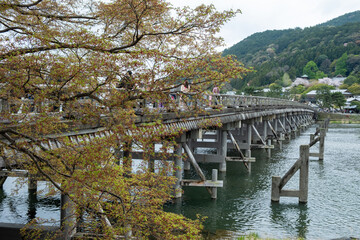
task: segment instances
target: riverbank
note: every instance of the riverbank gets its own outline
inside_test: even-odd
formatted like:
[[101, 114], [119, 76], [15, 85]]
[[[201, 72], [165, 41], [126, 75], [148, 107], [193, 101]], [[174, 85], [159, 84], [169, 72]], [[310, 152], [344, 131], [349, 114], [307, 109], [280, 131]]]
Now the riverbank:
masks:
[[345, 124], [360, 124], [360, 114], [356, 114], [338, 113], [331, 113], [319, 112], [318, 116], [318, 120], [324, 120], [328, 118], [330, 119], [330, 123]]

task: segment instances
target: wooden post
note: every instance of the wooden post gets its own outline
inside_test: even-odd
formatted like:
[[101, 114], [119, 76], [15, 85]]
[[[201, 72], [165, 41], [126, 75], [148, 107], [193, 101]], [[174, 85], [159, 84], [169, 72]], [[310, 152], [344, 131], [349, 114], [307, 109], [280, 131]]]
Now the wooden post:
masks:
[[130, 142], [125, 142], [123, 148], [123, 161], [124, 173], [130, 174], [132, 171], [132, 157], [131, 153], [132, 147], [132, 143]]
[[252, 123], [247, 123], [247, 139], [248, 149], [246, 151], [246, 157], [251, 158], [251, 150], [252, 134]]
[[[150, 172], [155, 172], [155, 162], [154, 157], [150, 156], [149, 155], [148, 164], [148, 168]], [[155, 156], [155, 144], [153, 144], [151, 145], [152, 151], [152, 153], [153, 151]]]
[[175, 186], [175, 198], [180, 198], [182, 195], [181, 180], [182, 182], [182, 148], [181, 144], [178, 144], [175, 148], [176, 157], [175, 162], [175, 176], [177, 180]]
[[[212, 181], [215, 182], [218, 180], [218, 170], [216, 169], [212, 169]], [[216, 187], [212, 187], [211, 190], [211, 197], [212, 199], [216, 199], [217, 197], [217, 189]]]
[[300, 169], [299, 192], [299, 202], [302, 203], [306, 203], [308, 199], [308, 185], [309, 165], [309, 145], [301, 145], [300, 148], [300, 153], [301, 165]]
[[313, 140], [314, 142], [315, 136], [314, 134], [310, 134], [310, 144]]
[[60, 220], [61, 228], [63, 232], [63, 235], [61, 239], [68, 240], [72, 239], [72, 238], [76, 232], [76, 217], [74, 209], [74, 203], [72, 202], [67, 194], [61, 194], [61, 207]]
[[267, 143], [269, 147], [267, 150], [268, 150], [268, 158], [271, 158], [271, 147], [270, 149], [271, 143], [271, 139], [266, 140], [269, 142]]
[[227, 131], [225, 130], [220, 130], [221, 136], [221, 152], [220, 152], [223, 157], [223, 163], [222, 161], [219, 165], [219, 171], [222, 172], [226, 172], [226, 163], [227, 147]]
[[326, 129], [321, 129], [320, 131], [320, 135], [319, 150], [319, 160], [323, 160], [324, 158], [324, 142], [326, 133]]
[[279, 202], [280, 198], [280, 185], [281, 177], [279, 176], [273, 176], [272, 179], [272, 186], [271, 197], [271, 201], [275, 202]]
[[266, 141], [268, 134], [268, 128], [266, 127], [268, 127], [267, 123], [268, 125], [268, 120], [264, 120], [266, 121], [263, 121], [263, 140]]
[[34, 178], [34, 177], [30, 175], [28, 178], [28, 192], [30, 196], [35, 197], [36, 197], [37, 193], [37, 182]]

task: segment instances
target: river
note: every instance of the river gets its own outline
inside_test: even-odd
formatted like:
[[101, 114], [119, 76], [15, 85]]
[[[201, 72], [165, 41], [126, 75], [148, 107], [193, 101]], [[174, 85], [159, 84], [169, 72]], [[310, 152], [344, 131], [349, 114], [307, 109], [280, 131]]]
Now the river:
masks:
[[[315, 126], [310, 128], [295, 139], [285, 142], [282, 151], [275, 147], [269, 159], [264, 149], [251, 152], [257, 161], [252, 164], [252, 173], [248, 173], [242, 163], [228, 162], [227, 167], [227, 173], [219, 175], [219, 179], [224, 180], [224, 187], [218, 189], [218, 196], [217, 200], [211, 200], [207, 191], [203, 188], [187, 187], [181, 200], [176, 203], [165, 206], [165, 210], [182, 214], [190, 218], [195, 218], [196, 214], [208, 217], [204, 224], [209, 236], [213, 239], [233, 239], [244, 234], [255, 233], [264, 238], [295, 238], [300, 237], [308, 239], [331, 239], [343, 237], [360, 237], [360, 159], [359, 155], [360, 143], [360, 125], [330, 125], [325, 141], [325, 152], [323, 162], [312, 158], [309, 165], [309, 195], [307, 204], [299, 204], [297, 198], [281, 198], [279, 203], [271, 203], [271, 177], [275, 175], [282, 176], [298, 158], [300, 145], [309, 143], [309, 135], [315, 132]], [[37, 200], [28, 197], [26, 188], [20, 188], [17, 193], [13, 193], [15, 179], [11, 178], [5, 182], [3, 190], [0, 189], [0, 222], [25, 223], [34, 216], [49, 219], [59, 220], [59, 198], [48, 198], [43, 194], [38, 195]], [[294, 189], [298, 187], [298, 174], [284, 188], [289, 189]], [[211, 169], [218, 165], [202, 165], [208, 178], [211, 178]], [[39, 189], [46, 189], [45, 182], [39, 182]], [[189, 171], [186, 177], [193, 176], [195, 172]], [[317, 144], [309, 150], [318, 150]]]
[[[211, 200], [206, 190], [202, 188], [190, 187], [186, 188], [181, 203], [167, 206], [166, 210], [182, 214], [193, 219], [198, 214], [208, 217], [205, 223], [205, 228], [215, 240], [217, 235], [221, 239], [232, 239], [236, 236], [252, 233], [257, 233], [260, 237], [269, 238], [286, 238], [329, 239], [344, 237], [360, 237], [360, 125], [331, 125], [325, 139], [325, 152], [323, 161], [319, 161], [314, 158], [310, 158], [309, 169], [309, 195], [307, 204], [299, 204], [297, 198], [281, 198], [279, 203], [271, 203], [271, 176], [283, 176], [299, 156], [299, 145], [309, 144], [309, 135], [315, 132], [315, 126], [310, 128], [295, 139], [285, 143], [281, 151], [276, 147], [269, 159], [265, 150], [258, 150], [251, 152], [256, 158], [256, 162], [252, 164], [252, 173], [248, 174], [242, 163], [228, 162], [227, 167], [227, 172], [219, 177], [224, 181], [224, 187], [218, 189], [218, 196], [217, 200]], [[298, 189], [298, 172], [284, 189]], [[217, 166], [205, 165], [207, 178], [211, 178], [211, 169]], [[310, 152], [318, 150], [318, 145], [311, 147]], [[191, 171], [188, 175], [194, 175]]]

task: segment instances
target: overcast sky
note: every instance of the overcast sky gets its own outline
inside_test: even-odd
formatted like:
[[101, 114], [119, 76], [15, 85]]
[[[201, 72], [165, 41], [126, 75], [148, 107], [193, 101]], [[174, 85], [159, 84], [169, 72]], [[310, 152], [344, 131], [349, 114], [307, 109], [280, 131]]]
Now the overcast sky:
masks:
[[233, 45], [256, 32], [261, 32], [267, 30], [279, 30], [299, 27], [302, 28], [313, 26], [327, 21], [347, 13], [360, 10], [360, 0], [201, 0], [167, 0], [175, 6], [187, 6], [194, 7], [201, 4], [213, 4], [218, 10], [235, 9], [240, 9], [243, 14], [239, 14], [229, 22], [224, 25], [221, 31], [220, 35], [224, 38], [227, 48]]

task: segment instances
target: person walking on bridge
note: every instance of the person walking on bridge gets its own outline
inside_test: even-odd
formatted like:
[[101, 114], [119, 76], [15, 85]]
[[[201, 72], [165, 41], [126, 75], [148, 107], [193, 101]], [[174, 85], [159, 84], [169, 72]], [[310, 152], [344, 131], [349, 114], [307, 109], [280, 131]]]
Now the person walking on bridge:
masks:
[[[185, 80], [181, 86], [181, 89], [180, 89], [182, 93], [186, 94], [190, 92], [190, 86], [187, 80]], [[181, 93], [180, 98], [180, 107], [181, 109], [185, 109], [186, 105], [187, 105]]]

